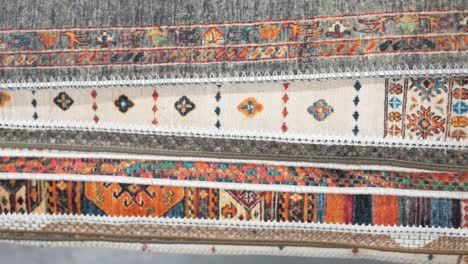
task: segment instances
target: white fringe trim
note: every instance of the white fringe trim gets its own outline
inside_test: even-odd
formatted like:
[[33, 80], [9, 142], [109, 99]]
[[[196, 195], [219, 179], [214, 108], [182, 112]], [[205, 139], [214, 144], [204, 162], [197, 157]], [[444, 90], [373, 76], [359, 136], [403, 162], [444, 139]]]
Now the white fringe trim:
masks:
[[81, 215], [64, 215], [52, 214], [48, 215], [40, 214], [10, 214], [0, 214], [0, 229], [4, 228], [18, 230], [38, 230], [49, 224], [57, 222], [102, 224], [109, 225], [127, 225], [131, 224], [140, 225], [159, 225], [182, 226], [221, 227], [221, 228], [272, 229], [311, 230], [337, 232], [347, 232], [363, 234], [375, 234], [397, 236], [402, 236], [408, 238], [414, 237], [420, 239], [442, 236], [468, 238], [468, 228], [462, 228], [457, 229], [453, 228], [410, 226], [393, 226], [346, 224], [314, 223], [292, 222], [280, 222], [274, 221], [264, 222], [252, 220], [248, 221], [236, 220], [193, 219], [181, 218], [149, 217], [128, 217]]
[[335, 68], [322, 69], [319, 71], [315, 69], [312, 70], [281, 72], [276, 71], [219, 73], [211, 73], [168, 75], [159, 76], [158, 74], [117, 76], [109, 79], [105, 78], [97, 79], [85, 78], [56, 78], [52, 77], [47, 79], [27, 79], [0, 81], [0, 89], [60, 89], [67, 87], [82, 88], [89, 88], [115, 86], [139, 86], [156, 85], [179, 84], [233, 83], [246, 82], [288, 82], [306, 80], [352, 79], [355, 78], [387, 78], [436, 75], [444, 76], [463, 75], [468, 75], [468, 63], [455, 63], [452, 65], [439, 65], [425, 64], [410, 66], [406, 64], [393, 67], [389, 66], [385, 67], [373, 67], [335, 69]]
[[23, 173], [6, 173], [2, 172], [0, 175], [0, 180], [42, 180], [65, 181], [94, 182], [104, 182], [130, 184], [152, 185], [182, 187], [215, 188], [221, 189], [236, 190], [264, 191], [283, 192], [306, 193], [352, 194], [363, 194], [384, 195], [414, 197], [446, 198], [453, 199], [468, 199], [468, 192], [446, 191], [403, 189], [372, 187], [337, 187], [315, 186], [309, 186], [266, 184], [235, 183], [227, 182], [216, 182], [192, 180], [178, 180], [114, 176], [68, 174], [45, 174]]

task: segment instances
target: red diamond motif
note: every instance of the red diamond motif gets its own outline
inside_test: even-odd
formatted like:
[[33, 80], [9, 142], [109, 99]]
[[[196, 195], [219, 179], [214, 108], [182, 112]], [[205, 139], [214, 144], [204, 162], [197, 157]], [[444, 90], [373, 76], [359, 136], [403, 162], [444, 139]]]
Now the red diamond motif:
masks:
[[286, 123], [283, 123], [282, 127], [281, 125], [282, 132], [283, 130], [283, 133], [287, 131], [288, 130], [288, 126], [287, 128]]
[[155, 104], [152, 109], [153, 112], [157, 112], [158, 110], [158, 108]]
[[287, 103], [287, 102], [289, 99], [288, 95], [285, 93], [282, 98], [283, 102], [286, 103]]
[[95, 123], [98, 123], [99, 121], [99, 119], [97, 115], [95, 115], [93, 119]]
[[288, 115], [288, 111], [286, 107], [284, 107], [282, 113], [284, 118], [285, 117]]
[[290, 83], [283, 83], [284, 88], [286, 91], [289, 87]]
[[152, 122], [153, 125], [157, 125], [158, 123], [157, 119], [155, 117]]
[[96, 98], [97, 94], [96, 90], [93, 90], [91, 93], [91, 95], [93, 98], [94, 100]]
[[159, 96], [159, 95], [156, 90], [155, 90], [152, 95], [152, 96], [155, 102], [158, 98]]
[[96, 103], [93, 103], [92, 108], [95, 112], [96, 111], [98, 107]]

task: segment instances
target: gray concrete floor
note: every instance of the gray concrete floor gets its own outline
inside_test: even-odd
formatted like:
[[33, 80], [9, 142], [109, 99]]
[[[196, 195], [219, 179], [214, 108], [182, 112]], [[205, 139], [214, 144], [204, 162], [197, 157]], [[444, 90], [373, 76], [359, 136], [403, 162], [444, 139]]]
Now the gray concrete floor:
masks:
[[67, 248], [52, 248], [16, 245], [0, 243], [0, 263], [11, 264], [15, 263], [22, 264], [75, 264], [82, 263], [89, 264], [93, 263], [106, 264], [154, 264], [158, 263], [173, 264], [183, 264], [187, 263], [202, 264], [213, 264], [217, 263], [228, 264], [234, 264], [241, 263], [246, 264], [250, 263], [255, 264], [281, 264], [285, 263], [290, 264], [309, 264], [313, 263], [328, 264], [369, 264], [373, 263], [380, 264], [389, 263], [387, 262], [381, 262], [361, 260], [353, 260], [314, 258], [290, 257], [264, 256], [212, 256], [190, 255], [177, 255], [113, 249]]

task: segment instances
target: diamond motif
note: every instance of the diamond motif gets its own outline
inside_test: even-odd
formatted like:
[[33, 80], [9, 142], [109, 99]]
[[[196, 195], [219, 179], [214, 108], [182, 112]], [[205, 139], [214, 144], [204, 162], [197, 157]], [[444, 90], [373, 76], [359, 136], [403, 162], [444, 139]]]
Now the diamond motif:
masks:
[[185, 116], [190, 112], [195, 109], [195, 104], [192, 102], [184, 95], [179, 100], [175, 102], [175, 108], [179, 113], [181, 116]]
[[284, 121], [281, 127], [283, 133], [285, 133], [288, 129], [288, 128], [285, 122]]
[[316, 120], [321, 121], [322, 121], [328, 117], [334, 111], [332, 107], [325, 101], [323, 99], [319, 99], [321, 100], [316, 101], [313, 105], [308, 108], [307, 109], [307, 110]]
[[465, 114], [468, 110], [468, 106], [465, 102], [461, 101], [459, 101], [453, 105], [453, 110], [456, 114], [460, 115]]
[[396, 97], [392, 97], [389, 101], [389, 105], [393, 108], [395, 109], [400, 107], [402, 103], [400, 99]]
[[287, 117], [287, 116], [289, 113], [286, 107], [284, 107], [282, 113], [283, 117]]
[[214, 111], [218, 117], [220, 115], [221, 111], [220, 107], [216, 107]]
[[66, 93], [64, 92], [60, 92], [53, 100], [56, 105], [64, 111], [68, 110], [74, 102], [72, 98]]
[[116, 99], [114, 103], [115, 105], [118, 109], [120, 111], [123, 113], [126, 113], [130, 108], [134, 106], [134, 104], [126, 95], [122, 95], [117, 99]]
[[152, 95], [154, 101], [156, 101], [159, 97], [159, 95], [157, 91], [155, 89]]
[[353, 129], [352, 131], [355, 136], [357, 136], [359, 132], [358, 126], [356, 125]]
[[353, 116], [353, 118], [357, 121], [359, 117], [359, 113], [356, 111], [355, 111], [352, 116]]
[[358, 91], [360, 90], [362, 86], [361, 85], [359, 81], [356, 81], [355, 85], [354, 86], [355, 90]]
[[255, 116], [255, 115], [263, 110], [263, 105], [256, 100], [256, 99], [252, 97], [248, 97], [250, 98], [247, 98], [240, 103], [237, 108], [241, 113], [250, 118]]
[[219, 90], [216, 94], [215, 98], [218, 103], [221, 99], [221, 94]]
[[353, 101], [356, 107], [358, 105], [360, 101], [359, 96], [355, 96], [354, 100]]

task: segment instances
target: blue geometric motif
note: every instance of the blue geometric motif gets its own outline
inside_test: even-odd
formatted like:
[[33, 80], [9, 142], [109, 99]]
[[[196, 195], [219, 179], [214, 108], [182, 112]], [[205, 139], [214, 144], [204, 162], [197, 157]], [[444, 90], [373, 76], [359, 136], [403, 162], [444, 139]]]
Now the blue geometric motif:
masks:
[[456, 114], [460, 115], [465, 114], [468, 110], [468, 106], [465, 102], [461, 101], [459, 101], [453, 105], [453, 110]]
[[396, 97], [392, 97], [389, 101], [389, 105], [394, 109], [399, 108], [402, 104], [401, 100], [400, 99]]
[[134, 106], [134, 104], [127, 96], [123, 95], [122, 95], [116, 100], [114, 101], [115, 105], [122, 113], [126, 113], [130, 108]]

